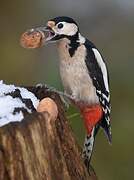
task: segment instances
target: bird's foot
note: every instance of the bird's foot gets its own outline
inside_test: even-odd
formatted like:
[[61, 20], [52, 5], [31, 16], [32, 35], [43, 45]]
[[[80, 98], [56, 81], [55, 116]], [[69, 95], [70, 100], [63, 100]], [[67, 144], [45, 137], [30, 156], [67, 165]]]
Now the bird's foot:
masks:
[[56, 90], [54, 88], [46, 84], [38, 83], [37, 85], [36, 83], [36, 88], [43, 88], [43, 87], [51, 91]]
[[44, 87], [48, 90], [46, 91], [57, 93], [60, 97], [60, 98], [64, 105], [67, 110], [69, 108], [69, 104], [71, 104], [72, 98], [73, 97], [68, 94], [64, 92], [60, 91], [59, 91], [55, 88], [51, 86], [44, 84], [46, 85], [42, 84], [37, 84], [36, 87], [40, 87], [40, 88]]
[[36, 88], [42, 88], [44, 85], [40, 83], [38, 83], [37, 85], [36, 83]]

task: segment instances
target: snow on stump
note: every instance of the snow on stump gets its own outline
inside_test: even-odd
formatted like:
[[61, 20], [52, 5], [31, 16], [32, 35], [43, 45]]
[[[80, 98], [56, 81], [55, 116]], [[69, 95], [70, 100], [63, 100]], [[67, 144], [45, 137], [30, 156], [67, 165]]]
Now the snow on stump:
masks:
[[[4, 121], [0, 125], [0, 180], [68, 180], [93, 180], [97, 179], [92, 167], [90, 167], [90, 175], [88, 174], [82, 159], [81, 156], [81, 149], [78, 145], [75, 139], [72, 131], [65, 116], [64, 107], [58, 94], [49, 90], [48, 88], [44, 87], [33, 87], [18, 89], [20, 88], [12, 86], [8, 87], [2, 83], [0, 85], [0, 101], [2, 104], [1, 98], [8, 97], [9, 101], [9, 105], [12, 106], [12, 100], [18, 102], [13, 105], [15, 105], [15, 109], [8, 107], [8, 115], [0, 113], [0, 122]], [[16, 107], [19, 103], [19, 108]], [[12, 118], [10, 122], [10, 117]]]

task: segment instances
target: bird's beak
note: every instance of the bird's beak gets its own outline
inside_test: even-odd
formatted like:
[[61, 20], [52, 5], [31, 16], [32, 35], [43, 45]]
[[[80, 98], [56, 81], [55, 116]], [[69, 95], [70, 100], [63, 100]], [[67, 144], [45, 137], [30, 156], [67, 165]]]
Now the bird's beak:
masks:
[[21, 37], [20, 42], [22, 46], [22, 47], [27, 48], [32, 48], [32, 49], [40, 47], [50, 42], [55, 42], [56, 39], [55, 39], [57, 35], [57, 33], [55, 33], [53, 29], [55, 29], [55, 23], [52, 21], [48, 21], [47, 25], [45, 28], [44, 26], [40, 27], [33, 28], [28, 30], [24, 33], [23, 33]]
[[34, 30], [39, 32], [43, 34], [43, 38], [42, 41], [44, 41], [44, 44], [48, 43], [52, 41], [54, 40], [52, 39], [56, 36], [56, 32], [55, 34], [54, 30], [52, 30], [52, 28], [48, 26], [44, 27], [38, 27], [34, 29]]

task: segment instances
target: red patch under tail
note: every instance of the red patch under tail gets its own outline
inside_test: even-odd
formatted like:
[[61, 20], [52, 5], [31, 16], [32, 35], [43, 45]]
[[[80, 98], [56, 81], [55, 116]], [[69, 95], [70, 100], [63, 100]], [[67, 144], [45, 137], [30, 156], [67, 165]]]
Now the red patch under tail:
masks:
[[82, 117], [83, 115], [84, 122], [88, 135], [90, 135], [93, 128], [101, 119], [103, 115], [102, 107], [99, 105], [94, 105], [96, 106], [86, 107], [82, 108], [81, 111]]

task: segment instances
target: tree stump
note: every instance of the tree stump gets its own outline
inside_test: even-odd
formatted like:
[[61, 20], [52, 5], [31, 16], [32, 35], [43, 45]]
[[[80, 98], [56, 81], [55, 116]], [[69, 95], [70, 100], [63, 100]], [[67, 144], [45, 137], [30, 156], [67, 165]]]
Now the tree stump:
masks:
[[58, 115], [57, 119], [52, 118], [52, 116], [47, 112], [40, 112], [42, 113], [35, 112], [31, 114], [26, 115], [24, 119], [20, 122], [10, 123], [0, 128], [0, 180], [89, 180], [96, 180], [97, 178], [92, 168], [90, 168], [90, 175], [88, 174], [85, 166], [81, 157], [81, 149], [75, 139], [71, 128], [65, 116], [64, 109], [63, 105], [60, 99], [59, 95], [54, 92], [50, 91], [44, 87], [28, 87], [27, 89], [34, 93], [40, 100], [46, 97], [52, 98], [56, 103], [58, 107]]

